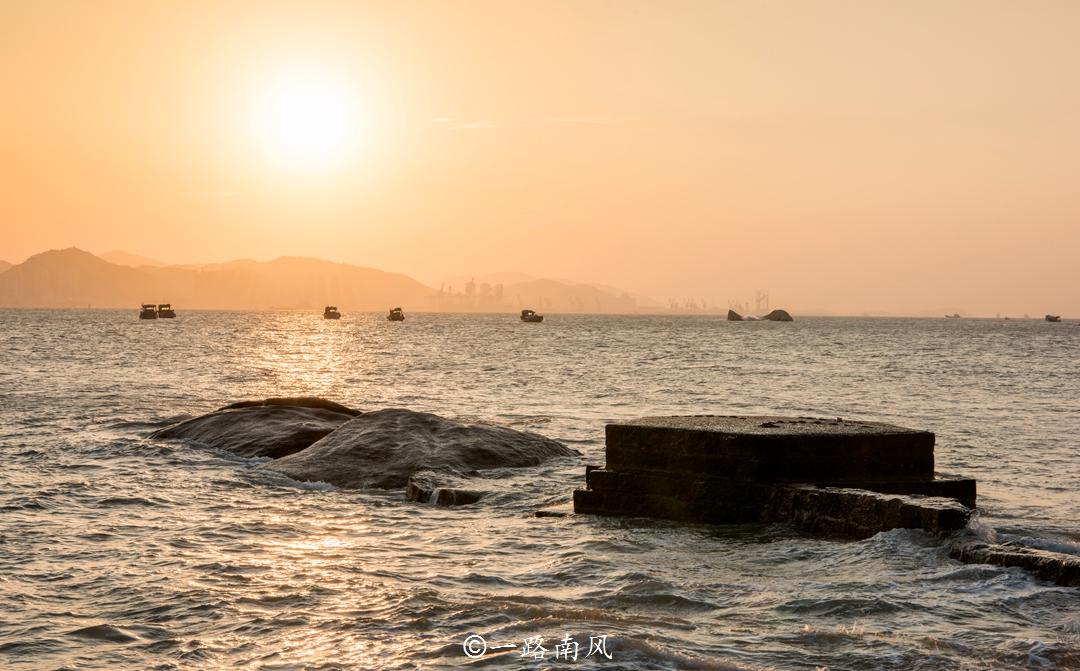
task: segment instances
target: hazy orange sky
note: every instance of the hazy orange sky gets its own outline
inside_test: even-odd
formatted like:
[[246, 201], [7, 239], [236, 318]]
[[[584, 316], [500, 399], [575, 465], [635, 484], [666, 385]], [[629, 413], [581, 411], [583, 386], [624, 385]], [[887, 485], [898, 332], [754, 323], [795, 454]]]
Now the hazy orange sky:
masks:
[[447, 276], [508, 270], [618, 285], [660, 299], [692, 297], [719, 304], [769, 288], [773, 304], [797, 312], [863, 313], [1080, 314], [1080, 2], [894, 2], [462, 2], [7, 2], [0, 11], [0, 259], [16, 262], [45, 249], [75, 245], [96, 252], [120, 249], [173, 262], [307, 255], [404, 272], [431, 284]]

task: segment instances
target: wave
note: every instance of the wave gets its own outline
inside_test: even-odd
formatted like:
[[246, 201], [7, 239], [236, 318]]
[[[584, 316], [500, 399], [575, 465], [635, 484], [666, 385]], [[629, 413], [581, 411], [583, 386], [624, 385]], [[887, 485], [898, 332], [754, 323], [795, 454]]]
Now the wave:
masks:
[[99, 641], [115, 643], [129, 643], [141, 640], [138, 636], [118, 627], [107, 624], [100, 624], [86, 627], [71, 631], [67, 633], [68, 636]]

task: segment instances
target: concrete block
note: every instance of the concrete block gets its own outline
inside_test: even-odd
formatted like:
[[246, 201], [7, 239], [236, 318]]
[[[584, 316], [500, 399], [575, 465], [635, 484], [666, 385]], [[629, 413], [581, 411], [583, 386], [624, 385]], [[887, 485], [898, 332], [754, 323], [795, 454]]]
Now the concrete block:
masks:
[[825, 481], [841, 483], [874, 480], [884, 481], [915, 478], [932, 479], [934, 471], [933, 451], [935, 434], [879, 423], [832, 419], [756, 416], [692, 416], [688, 417], [654, 417], [606, 426], [607, 469], [617, 471], [666, 471], [763, 482], [808, 482]]

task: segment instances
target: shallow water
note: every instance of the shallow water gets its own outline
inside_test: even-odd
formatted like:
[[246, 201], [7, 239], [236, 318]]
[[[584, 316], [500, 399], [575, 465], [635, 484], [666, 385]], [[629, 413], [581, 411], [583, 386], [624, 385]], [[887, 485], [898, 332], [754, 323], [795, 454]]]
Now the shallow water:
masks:
[[[413, 315], [398, 325], [379, 315], [347, 315], [339, 322], [299, 313], [182, 312], [177, 320], [140, 323], [131, 311], [0, 311], [0, 630], [0, 669], [159, 669], [664, 668], [899, 669], [1080, 668], [1080, 591], [1039, 582], [1018, 569], [958, 564], [928, 534], [900, 529], [855, 543], [811, 538], [783, 526], [711, 527], [592, 517], [535, 518], [535, 509], [568, 502], [588, 463], [602, 463], [604, 422], [659, 413], [777, 413], [881, 420], [936, 431], [938, 470], [979, 478], [980, 532], [1080, 555], [1080, 355], [1080, 324], [1027, 321], [805, 318], [793, 323], [730, 323], [714, 317], [550, 316], [542, 325], [523, 325], [512, 316]], [[296, 482], [256, 469], [259, 461], [143, 437], [156, 427], [242, 399], [301, 394], [323, 396], [363, 409], [397, 406], [507, 424], [557, 438], [583, 452], [582, 458], [498, 474], [506, 493], [479, 505], [448, 509], [405, 502], [399, 492], [358, 492]], [[462, 643], [471, 632], [514, 649], [473, 661], [463, 654]], [[577, 662], [552, 659], [555, 644], [569, 633], [581, 647]], [[545, 661], [520, 658], [525, 637], [544, 636]], [[584, 658], [591, 636], [603, 635], [612, 659]]]

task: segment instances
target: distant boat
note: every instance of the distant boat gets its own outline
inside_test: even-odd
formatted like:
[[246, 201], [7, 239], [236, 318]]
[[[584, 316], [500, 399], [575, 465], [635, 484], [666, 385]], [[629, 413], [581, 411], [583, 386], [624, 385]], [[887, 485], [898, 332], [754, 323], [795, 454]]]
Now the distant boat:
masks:
[[945, 315], [945, 318], [955, 319], [959, 319], [960, 317], [959, 313], [955, 313], [951, 315]]
[[140, 319], [157, 319], [158, 317], [156, 304], [142, 304], [139, 316]]
[[1044, 319], [1048, 322], [1060, 322], [1062, 318], [1058, 315], [1051, 315], [1047, 314]]
[[326, 306], [323, 315], [324, 319], [340, 319], [341, 315], [336, 306]]
[[539, 323], [543, 321], [544, 317], [541, 315], [530, 309], [522, 309], [520, 316], [521, 322], [535, 323]]
[[171, 304], [159, 304], [157, 307], [157, 318], [175, 318], [177, 313], [171, 308]]
[[405, 321], [405, 316], [401, 307], [397, 307], [390, 310], [387, 319], [390, 321]]

